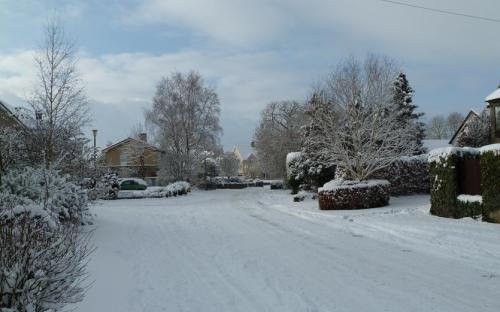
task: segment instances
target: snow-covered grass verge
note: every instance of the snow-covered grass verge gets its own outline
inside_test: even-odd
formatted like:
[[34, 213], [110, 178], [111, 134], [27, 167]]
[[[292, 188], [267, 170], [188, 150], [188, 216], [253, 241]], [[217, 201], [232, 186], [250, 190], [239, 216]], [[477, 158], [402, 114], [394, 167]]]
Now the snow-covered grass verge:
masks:
[[183, 181], [179, 181], [168, 185], [164, 187], [149, 187], [148, 189], [144, 190], [119, 191], [118, 195], [118, 199], [128, 199], [151, 198], [159, 198], [175, 196], [181, 195], [185, 195], [191, 191], [191, 187], [189, 183]]

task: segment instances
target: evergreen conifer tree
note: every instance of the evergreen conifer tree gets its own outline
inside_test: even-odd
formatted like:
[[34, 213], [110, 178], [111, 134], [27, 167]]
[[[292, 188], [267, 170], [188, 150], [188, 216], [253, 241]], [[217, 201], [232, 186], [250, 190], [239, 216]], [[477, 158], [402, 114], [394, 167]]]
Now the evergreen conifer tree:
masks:
[[405, 74], [401, 72], [396, 78], [393, 84], [393, 101], [395, 108], [399, 113], [399, 122], [403, 125], [407, 125], [414, 122], [416, 127], [415, 135], [413, 139], [416, 143], [417, 148], [414, 151], [414, 155], [420, 154], [426, 152], [422, 141], [425, 136], [425, 124], [420, 121], [420, 118], [425, 114], [415, 112], [417, 105], [413, 104], [413, 90], [410, 85]]

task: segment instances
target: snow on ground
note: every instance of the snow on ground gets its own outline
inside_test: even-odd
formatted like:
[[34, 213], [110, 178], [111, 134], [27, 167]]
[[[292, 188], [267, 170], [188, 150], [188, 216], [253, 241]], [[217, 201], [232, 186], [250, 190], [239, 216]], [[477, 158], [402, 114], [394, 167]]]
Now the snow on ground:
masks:
[[248, 188], [241, 190], [195, 191], [190, 195], [176, 198], [107, 201], [92, 207], [97, 216], [95, 242], [98, 248], [90, 264], [91, 278], [96, 281], [77, 311], [353, 311], [498, 311], [500, 304], [500, 226], [478, 222], [471, 219], [453, 220], [429, 216], [428, 196], [392, 198], [390, 207], [355, 211], [319, 211], [315, 201], [294, 203], [286, 191], [271, 191], [266, 188]]

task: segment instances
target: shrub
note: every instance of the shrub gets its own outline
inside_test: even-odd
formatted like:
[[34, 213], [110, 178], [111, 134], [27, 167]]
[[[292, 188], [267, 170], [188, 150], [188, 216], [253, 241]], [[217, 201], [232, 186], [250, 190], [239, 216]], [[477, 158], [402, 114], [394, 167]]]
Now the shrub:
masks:
[[46, 222], [48, 220], [39, 217], [35, 210], [33, 215], [26, 206], [24, 212], [20, 212], [19, 207], [15, 210], [10, 210], [0, 207], [0, 311], [16, 311], [20, 312], [37, 311], [61, 311], [67, 304], [76, 303], [82, 300], [87, 285], [84, 285], [87, 274], [85, 268], [92, 249], [89, 244], [90, 233], [83, 233], [80, 226], [72, 224], [54, 226]]
[[301, 185], [305, 185], [309, 189], [316, 189], [331, 180], [335, 178], [336, 165], [328, 167], [308, 159], [303, 152], [294, 152], [288, 154], [286, 159], [287, 175], [286, 181], [288, 186], [292, 188], [292, 194], [296, 194], [299, 190]]
[[419, 156], [403, 157], [388, 167], [376, 173], [373, 177], [375, 179], [384, 179], [390, 181], [390, 193], [394, 196], [401, 196], [405, 195], [429, 193], [430, 189], [429, 176], [429, 172], [430, 168], [427, 155], [417, 155]]
[[279, 181], [274, 181], [270, 183], [270, 189], [273, 190], [283, 189], [284, 187], [283, 182]]
[[319, 206], [321, 210], [340, 210], [357, 209], [381, 207], [388, 205], [390, 197], [389, 189], [390, 185], [389, 181], [383, 180], [355, 181], [333, 180], [319, 189]]
[[99, 198], [106, 199], [117, 199], [118, 197], [118, 193], [120, 188], [119, 185], [119, 181], [118, 174], [114, 173], [115, 172], [108, 171], [101, 179], [98, 192], [99, 192]]
[[28, 167], [21, 170], [12, 170], [7, 173], [2, 180], [2, 184], [0, 188], [0, 192], [4, 193], [3, 199], [15, 205], [39, 205], [58, 221], [69, 222], [84, 224], [91, 223], [91, 216], [88, 207], [88, 203], [86, 191], [68, 180], [68, 176], [61, 176], [58, 171], [44, 168], [32, 168]]
[[293, 153], [288, 153], [286, 158], [287, 180], [286, 178], [287, 186], [292, 189], [292, 194], [297, 194], [300, 186], [304, 181], [305, 176], [304, 171], [304, 158], [302, 152], [291, 152]]
[[454, 211], [454, 218], [462, 218], [466, 217], [477, 218], [482, 214], [483, 207], [482, 202], [482, 196], [460, 195], [457, 197], [456, 208]]
[[481, 182], [483, 202], [483, 221], [500, 223], [500, 144], [494, 144], [481, 148], [481, 168], [482, 178]]

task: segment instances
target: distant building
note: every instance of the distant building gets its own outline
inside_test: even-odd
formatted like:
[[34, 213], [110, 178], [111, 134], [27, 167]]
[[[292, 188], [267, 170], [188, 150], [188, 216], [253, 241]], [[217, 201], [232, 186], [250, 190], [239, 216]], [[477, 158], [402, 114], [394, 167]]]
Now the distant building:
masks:
[[238, 173], [238, 175], [244, 175], [244, 172], [243, 163], [245, 159], [242, 154], [238, 146], [236, 145], [233, 149], [232, 153], [234, 154], [239, 161], [240, 163]]
[[128, 138], [107, 147], [102, 151], [105, 158], [105, 166], [110, 169], [119, 173], [121, 177], [138, 177], [143, 178], [151, 185], [157, 185], [158, 167], [158, 163], [159, 157], [162, 152], [161, 150], [147, 142], [147, 135], [144, 133], [137, 138]]

